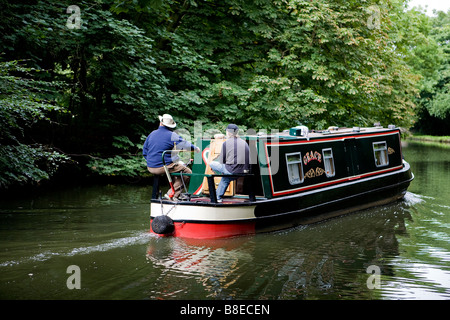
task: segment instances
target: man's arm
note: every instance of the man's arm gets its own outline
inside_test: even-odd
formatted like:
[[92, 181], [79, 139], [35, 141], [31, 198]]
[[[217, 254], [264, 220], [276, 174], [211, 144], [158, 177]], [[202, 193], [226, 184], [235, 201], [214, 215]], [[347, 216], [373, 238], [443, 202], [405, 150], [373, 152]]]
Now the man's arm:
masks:
[[149, 148], [148, 144], [149, 136], [148, 136], [145, 141], [143, 147], [143, 157], [146, 158], [147, 158], [148, 150], [148, 146]]
[[220, 157], [220, 161], [218, 161], [222, 164], [226, 164], [227, 163], [226, 146], [226, 142], [227, 141], [223, 142], [221, 149]]
[[184, 139], [175, 132], [172, 132], [171, 141], [175, 144], [178, 150], [184, 149], [182, 150], [190, 150], [198, 152], [201, 150], [196, 146]]

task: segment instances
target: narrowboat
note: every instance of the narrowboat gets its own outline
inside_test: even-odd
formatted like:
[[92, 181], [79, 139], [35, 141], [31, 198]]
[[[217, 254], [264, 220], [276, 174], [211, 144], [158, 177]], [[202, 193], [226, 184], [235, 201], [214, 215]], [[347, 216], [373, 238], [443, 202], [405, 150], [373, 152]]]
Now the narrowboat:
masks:
[[345, 128], [331, 127], [326, 130], [309, 132], [308, 128], [299, 126], [274, 134], [251, 134], [240, 137], [248, 143], [250, 150], [251, 173], [232, 176], [235, 180], [229, 186], [222, 203], [217, 201], [215, 190], [222, 176], [214, 173], [208, 166], [209, 161], [217, 156], [225, 139], [222, 135], [198, 139], [197, 146], [201, 146], [202, 152], [195, 155], [190, 181], [183, 200], [171, 201], [163, 199], [154, 187], [150, 211], [150, 231], [159, 235], [201, 239], [222, 238], [284, 229], [322, 220], [375, 206], [384, 205], [403, 198], [410, 183], [414, 178], [409, 165], [402, 157], [400, 129], [390, 124], [387, 128], [377, 125], [373, 127], [361, 128]]

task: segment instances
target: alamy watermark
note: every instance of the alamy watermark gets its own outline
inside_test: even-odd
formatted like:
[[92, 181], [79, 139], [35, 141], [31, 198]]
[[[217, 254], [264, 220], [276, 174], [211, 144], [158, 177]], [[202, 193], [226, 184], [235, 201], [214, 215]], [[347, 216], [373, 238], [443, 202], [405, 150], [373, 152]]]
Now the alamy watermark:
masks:
[[380, 289], [381, 287], [381, 268], [375, 265], [369, 265], [371, 266], [367, 267], [366, 272], [369, 274], [371, 274], [368, 278], [366, 282], [367, 286], [367, 288], [371, 290], [376, 289]]
[[367, 27], [372, 30], [375, 29], [380, 29], [381, 23], [381, 12], [379, 6], [375, 5], [371, 5], [373, 6], [370, 6], [366, 9], [369, 14], [369, 17], [367, 21]]
[[67, 267], [66, 272], [66, 273], [71, 274], [68, 278], [66, 282], [66, 284], [67, 288], [71, 290], [74, 289], [81, 289], [81, 271], [79, 266], [75, 265], [71, 265]]
[[[75, 5], [70, 5], [66, 10], [67, 14], [72, 14], [68, 18], [65, 26], [69, 29], [80, 29], [82, 20], [81, 19], [81, 11], [79, 6]], [[381, 11], [379, 5], [370, 5], [366, 10], [369, 15], [367, 22], [367, 27], [372, 30], [375, 29], [380, 29], [381, 23]]]
[[[277, 129], [265, 130], [261, 130], [258, 132], [254, 129], [249, 128], [245, 131], [241, 129], [239, 131], [238, 136], [242, 136], [242, 135], [263, 137], [263, 139], [253, 139], [248, 143], [252, 145], [249, 160], [250, 164], [257, 164], [258, 155], [255, 152], [261, 153], [259, 157], [260, 160], [263, 165], [260, 169], [261, 175], [272, 175], [277, 173], [279, 168], [279, 151], [280, 131]], [[178, 140], [178, 135], [184, 139], [194, 144], [195, 144], [202, 140], [215, 139], [219, 137], [225, 138], [226, 131], [221, 132], [219, 129], [209, 129], [203, 130], [203, 125], [201, 121], [194, 121], [193, 131], [183, 128], [174, 130], [174, 134], [172, 135], [172, 139], [174, 142]], [[194, 164], [201, 163], [208, 158], [209, 147], [207, 146], [199, 156], [194, 157]], [[172, 152], [172, 156], [175, 160], [177, 157], [181, 158], [186, 157], [177, 152]], [[191, 150], [177, 144], [176, 149], [179, 150]]]
[[80, 29], [81, 27], [81, 11], [78, 5], [71, 5], [67, 8], [66, 12], [70, 14], [71, 14], [68, 18], [66, 23], [66, 27], [69, 29]]

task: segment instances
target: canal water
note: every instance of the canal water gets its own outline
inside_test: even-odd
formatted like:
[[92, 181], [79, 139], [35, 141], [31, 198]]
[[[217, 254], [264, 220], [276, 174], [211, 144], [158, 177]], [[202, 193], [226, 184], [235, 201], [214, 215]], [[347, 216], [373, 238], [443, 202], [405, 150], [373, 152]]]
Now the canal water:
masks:
[[386, 206], [378, 207], [318, 223], [282, 231], [223, 240], [186, 240], [175, 238], [159, 238], [148, 233], [150, 187], [132, 185], [112, 185], [80, 187], [22, 195], [16, 198], [2, 199], [0, 203], [0, 299], [228, 299], [388, 299], [450, 299], [450, 149], [409, 142], [403, 149], [406, 160], [410, 162], [415, 178], [404, 200]]

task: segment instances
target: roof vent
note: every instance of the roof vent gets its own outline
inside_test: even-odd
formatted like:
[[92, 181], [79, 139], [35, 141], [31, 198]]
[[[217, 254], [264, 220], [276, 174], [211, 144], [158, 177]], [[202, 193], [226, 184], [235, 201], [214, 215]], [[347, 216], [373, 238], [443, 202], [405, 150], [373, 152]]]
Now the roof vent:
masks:
[[289, 133], [290, 135], [295, 136], [300, 136], [307, 137], [309, 132], [308, 128], [305, 126], [298, 126], [290, 128]]

